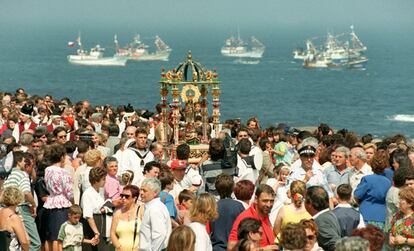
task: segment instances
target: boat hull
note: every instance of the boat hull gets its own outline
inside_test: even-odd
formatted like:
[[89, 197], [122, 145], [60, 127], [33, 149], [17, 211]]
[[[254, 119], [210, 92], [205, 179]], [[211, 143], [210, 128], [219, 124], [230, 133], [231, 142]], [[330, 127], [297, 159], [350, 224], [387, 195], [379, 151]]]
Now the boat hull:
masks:
[[171, 50], [167, 50], [169, 51], [163, 51], [154, 53], [150, 53], [141, 55], [132, 55], [128, 56], [128, 60], [139, 61], [168, 61], [170, 56]]
[[101, 66], [125, 66], [127, 61], [127, 58], [121, 57], [110, 57], [94, 58], [82, 57], [75, 55], [72, 55], [68, 56], [68, 62], [72, 64], [80, 65]]

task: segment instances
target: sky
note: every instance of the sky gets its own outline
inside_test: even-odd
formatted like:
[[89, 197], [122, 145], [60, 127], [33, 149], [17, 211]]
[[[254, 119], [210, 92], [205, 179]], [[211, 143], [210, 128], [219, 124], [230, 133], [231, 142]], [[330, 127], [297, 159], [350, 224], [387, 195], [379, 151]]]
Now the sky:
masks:
[[324, 26], [324, 28], [348, 27], [352, 24], [369, 29], [412, 29], [414, 22], [414, 0], [283, 0], [145, 0], [72, 0], [68, 1], [56, 0], [13, 0], [0, 0], [0, 26], [4, 28], [27, 28], [51, 27], [60, 28], [71, 27], [77, 29], [92, 27], [98, 27], [104, 29], [108, 26], [121, 27], [129, 27], [161, 30], [182, 31], [186, 29], [198, 29], [207, 31], [217, 29], [233, 30], [238, 26], [249, 29], [255, 29], [270, 30], [275, 28], [304, 27]]

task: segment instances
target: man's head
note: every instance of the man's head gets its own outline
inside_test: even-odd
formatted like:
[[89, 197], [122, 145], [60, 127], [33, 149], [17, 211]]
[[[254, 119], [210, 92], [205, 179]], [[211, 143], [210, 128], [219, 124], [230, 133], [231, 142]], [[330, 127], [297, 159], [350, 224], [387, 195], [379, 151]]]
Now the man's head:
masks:
[[147, 129], [140, 128], [138, 129], [137, 129], [135, 133], [136, 145], [138, 149], [145, 149], [147, 146], [147, 138], [148, 134], [146, 130]]
[[334, 165], [339, 168], [346, 168], [346, 164], [350, 154], [350, 152], [349, 148], [343, 146], [336, 148], [333, 161], [332, 159]]
[[[402, 169], [407, 170], [405, 176], [405, 185], [409, 187], [414, 187], [414, 171], [410, 168], [399, 168]], [[396, 172], [399, 170], [398, 168]]]
[[180, 160], [176, 159], [172, 161], [170, 165], [175, 179], [179, 182], [182, 181], [185, 175], [185, 171], [187, 167], [187, 162], [184, 160]]
[[248, 129], [246, 128], [240, 128], [237, 132], [237, 138], [236, 136], [237, 141], [239, 141], [244, 138], [249, 138], [249, 136]]
[[155, 159], [160, 160], [162, 159], [163, 155], [163, 145], [161, 143], [157, 142], [153, 142], [150, 146], [150, 150], [153, 154], [155, 158]]
[[65, 144], [67, 140], [67, 136], [66, 129], [63, 127], [59, 127], [61, 126], [57, 127], [53, 130], [53, 134], [56, 143], [61, 145]]
[[159, 180], [155, 178], [146, 178], [142, 183], [140, 191], [141, 199], [144, 203], [148, 202], [158, 197], [159, 193], [161, 190], [161, 184]]
[[23, 171], [24, 168], [26, 163], [25, 162], [25, 156], [24, 152], [19, 151], [15, 151], [14, 153], [13, 151], [13, 158], [14, 164], [13, 162], [13, 167], [16, 167]]
[[157, 178], [159, 175], [161, 168], [161, 164], [155, 161], [151, 161], [147, 163], [146, 163], [144, 167], [143, 173], [146, 178]]
[[129, 139], [134, 139], [135, 137], [135, 133], [137, 129], [137, 128], [133, 126], [128, 126], [125, 131], [126, 137]]
[[339, 202], [348, 202], [351, 200], [352, 194], [352, 187], [348, 184], [342, 184], [338, 186], [336, 190], [337, 196]]
[[239, 153], [242, 155], [249, 155], [249, 153], [251, 149], [252, 145], [249, 139], [247, 138], [242, 138], [239, 142]]
[[255, 198], [254, 205], [259, 215], [264, 216], [268, 216], [273, 206], [275, 198], [275, 193], [273, 189], [273, 188], [268, 185], [264, 184], [260, 184], [256, 190], [255, 194]]
[[215, 187], [221, 199], [230, 198], [233, 191], [234, 186], [234, 182], [232, 176], [228, 175], [230, 174], [223, 173], [219, 175], [218, 175], [215, 182]]
[[184, 143], [185, 144], [179, 144], [181, 145], [177, 146], [176, 152], [177, 156], [177, 159], [182, 160], [188, 160], [190, 152], [190, 148], [188, 144]]
[[306, 171], [311, 170], [312, 168], [313, 163], [316, 151], [316, 149], [312, 146], [310, 144], [299, 149], [298, 153], [299, 153], [302, 164], [302, 168]]
[[325, 209], [329, 207], [329, 199], [328, 194], [322, 187], [318, 186], [312, 186], [307, 189], [306, 197], [305, 202], [305, 207], [306, 209], [312, 216]]
[[349, 159], [351, 164], [358, 169], [362, 167], [367, 161], [367, 155], [362, 147], [358, 146], [357, 147], [353, 147], [350, 152], [350, 156]]
[[216, 138], [212, 138], [209, 144], [209, 152], [211, 160], [216, 161], [224, 158], [225, 156], [226, 151], [225, 147], [224, 142], [222, 139]]

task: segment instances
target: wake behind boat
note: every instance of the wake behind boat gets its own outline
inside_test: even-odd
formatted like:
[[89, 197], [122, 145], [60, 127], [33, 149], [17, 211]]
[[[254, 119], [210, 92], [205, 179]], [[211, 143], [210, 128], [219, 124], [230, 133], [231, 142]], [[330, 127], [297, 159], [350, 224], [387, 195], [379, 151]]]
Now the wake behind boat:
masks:
[[148, 49], [150, 47], [142, 42], [139, 35], [135, 36], [132, 42], [125, 47], [124, 48], [120, 48], [118, 40], [115, 34], [114, 40], [116, 48], [116, 55], [125, 57], [129, 60], [140, 61], [168, 61], [170, 53], [173, 51], [159, 36], [156, 36], [154, 41], [155, 47], [155, 52], [150, 53]]
[[[68, 62], [72, 64], [82, 65], [101, 66], [126, 66], [127, 58], [119, 56], [108, 57], [104, 57], [103, 53], [105, 49], [97, 45], [95, 47], [91, 48], [90, 52], [83, 49], [81, 41], [81, 37], [79, 36], [76, 41], [79, 47], [76, 55], [68, 55], [67, 58]], [[75, 43], [70, 41], [68, 44], [69, 47], [74, 47]]]

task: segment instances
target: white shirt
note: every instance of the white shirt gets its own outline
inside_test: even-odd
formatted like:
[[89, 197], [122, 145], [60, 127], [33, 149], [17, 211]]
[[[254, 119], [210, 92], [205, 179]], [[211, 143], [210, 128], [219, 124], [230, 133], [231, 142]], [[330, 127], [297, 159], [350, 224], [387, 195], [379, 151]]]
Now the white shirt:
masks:
[[235, 178], [235, 183], [236, 183], [241, 180], [249, 180], [254, 184], [255, 184], [258, 178], [259, 174], [258, 170], [248, 166], [245, 160], [244, 160], [240, 158], [237, 163], [238, 170], [238, 174]]
[[83, 210], [83, 216], [85, 219], [88, 218], [92, 218], [94, 213], [95, 214], [101, 214], [100, 210], [104, 204], [104, 200], [102, 196], [91, 186], [83, 193], [81, 200], [81, 206]]
[[199, 187], [203, 184], [203, 180], [198, 170], [199, 169], [195, 169], [191, 166], [188, 166], [184, 177], [181, 183], [184, 189], [189, 189], [193, 186]]
[[87, 167], [85, 168], [81, 177], [81, 181], [80, 179], [82, 191], [86, 191], [90, 186], [91, 188], [91, 185], [89, 180], [89, 176], [90, 170], [93, 168], [89, 166], [85, 166]]
[[150, 201], [145, 204], [145, 209], [143, 217], [140, 228], [139, 246], [139, 250], [146, 251], [158, 251], [166, 248], [168, 244], [168, 240], [170, 235], [172, 231], [170, 216], [168, 210], [165, 205], [161, 202], [158, 197]]
[[[301, 167], [302, 165], [301, 159], [300, 158], [298, 159], [293, 163], [292, 164], [290, 167], [291, 170], [293, 170], [293, 169]], [[320, 170], [323, 171], [324, 169], [318, 162], [314, 160], [312, 164], [312, 169], [316, 169], [315, 168]]]
[[369, 166], [366, 162], [359, 171], [354, 167], [351, 171], [351, 172], [349, 176], [349, 183], [354, 191], [360, 182], [362, 178], [363, 177], [367, 175], [373, 174], [371, 166]]
[[[139, 181], [143, 179], [143, 166], [140, 165], [141, 161], [141, 160], [133, 150], [127, 148], [123, 150], [121, 150], [121, 149], [116, 152], [113, 157], [115, 157], [118, 161], [118, 169], [117, 176], [121, 176], [127, 170], [133, 171], [134, 175], [133, 184], [135, 184], [139, 183]], [[146, 163], [153, 160], [153, 154], [150, 152], [146, 157], [143, 162]], [[152, 159], [150, 159], [151, 157], [152, 155]]]
[[206, 229], [206, 225], [202, 224], [198, 222], [193, 222], [188, 225], [194, 232], [196, 237], [195, 246], [194, 250], [201, 251], [212, 251], [212, 244], [209, 236], [207, 233]]
[[179, 182], [180, 181], [174, 180], [174, 181], [173, 185], [174, 183], [173, 189], [168, 193], [172, 195], [174, 199], [178, 198], [179, 194], [185, 189], [183, 184], [183, 180]]

